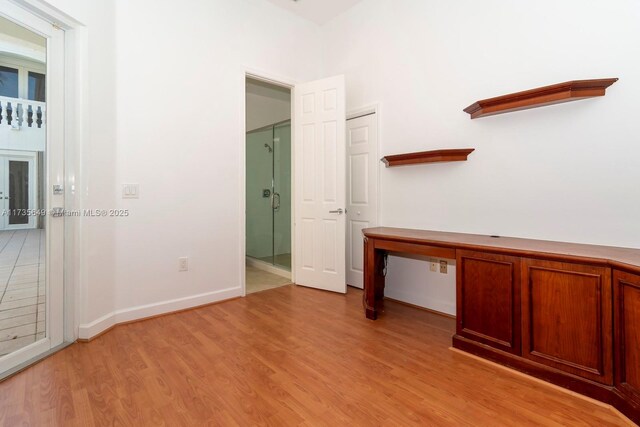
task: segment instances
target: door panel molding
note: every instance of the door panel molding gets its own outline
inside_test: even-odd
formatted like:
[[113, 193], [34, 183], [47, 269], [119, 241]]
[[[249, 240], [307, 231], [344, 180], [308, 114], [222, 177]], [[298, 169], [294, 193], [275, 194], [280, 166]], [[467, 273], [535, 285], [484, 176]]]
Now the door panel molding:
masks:
[[378, 226], [379, 220], [379, 119], [377, 106], [370, 106], [349, 112], [346, 126], [347, 178], [347, 200], [346, 277], [348, 285], [362, 289], [364, 284], [362, 264], [363, 252], [363, 237], [360, 229]]
[[336, 76], [294, 86], [293, 94], [294, 106], [293, 122], [294, 132], [293, 154], [294, 158], [293, 175], [297, 184], [294, 188], [294, 260], [295, 282], [301, 285], [342, 293], [346, 293], [346, 214], [346, 154], [345, 143], [346, 121], [346, 105], [344, 76]]

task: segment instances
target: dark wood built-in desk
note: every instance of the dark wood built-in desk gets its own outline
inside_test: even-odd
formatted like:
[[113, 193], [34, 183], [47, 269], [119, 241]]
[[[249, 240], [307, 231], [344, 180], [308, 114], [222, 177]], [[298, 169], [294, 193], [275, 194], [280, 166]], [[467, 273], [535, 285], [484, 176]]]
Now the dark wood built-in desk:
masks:
[[634, 249], [432, 231], [380, 227], [364, 229], [364, 302], [366, 318], [375, 320], [383, 310], [385, 257], [388, 252], [402, 252], [456, 260], [457, 327], [452, 347], [489, 359], [613, 405], [635, 422], [640, 422], [640, 250]]

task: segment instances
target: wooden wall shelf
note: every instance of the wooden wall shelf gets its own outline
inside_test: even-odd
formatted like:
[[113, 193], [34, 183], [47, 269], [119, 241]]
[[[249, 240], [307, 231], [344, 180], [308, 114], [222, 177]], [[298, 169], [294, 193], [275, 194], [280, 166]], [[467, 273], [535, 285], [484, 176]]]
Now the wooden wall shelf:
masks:
[[465, 112], [470, 114], [472, 119], [488, 116], [533, 108], [601, 96], [605, 95], [606, 89], [618, 80], [618, 78], [608, 78], [610, 79], [577, 80], [510, 94], [498, 97], [482, 100], [475, 103], [464, 109]]
[[383, 157], [381, 161], [385, 163], [386, 167], [390, 167], [414, 164], [441, 162], [466, 161], [469, 154], [476, 149], [470, 148], [468, 149], [447, 149], [392, 155]]

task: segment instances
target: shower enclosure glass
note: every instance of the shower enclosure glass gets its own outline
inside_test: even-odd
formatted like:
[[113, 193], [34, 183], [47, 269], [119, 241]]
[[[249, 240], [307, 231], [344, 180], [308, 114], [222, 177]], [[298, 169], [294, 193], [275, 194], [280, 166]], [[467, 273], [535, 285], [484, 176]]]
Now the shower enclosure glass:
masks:
[[286, 270], [291, 270], [291, 129], [290, 120], [247, 133], [246, 144], [246, 252], [248, 256]]

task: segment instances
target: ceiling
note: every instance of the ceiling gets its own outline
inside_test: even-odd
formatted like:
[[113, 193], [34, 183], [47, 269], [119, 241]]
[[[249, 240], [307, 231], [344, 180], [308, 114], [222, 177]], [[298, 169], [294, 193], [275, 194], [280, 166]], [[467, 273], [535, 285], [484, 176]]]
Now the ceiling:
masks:
[[290, 0], [266, 0], [273, 4], [290, 11], [304, 18], [321, 25], [344, 12], [362, 0], [300, 0], [296, 1]]

